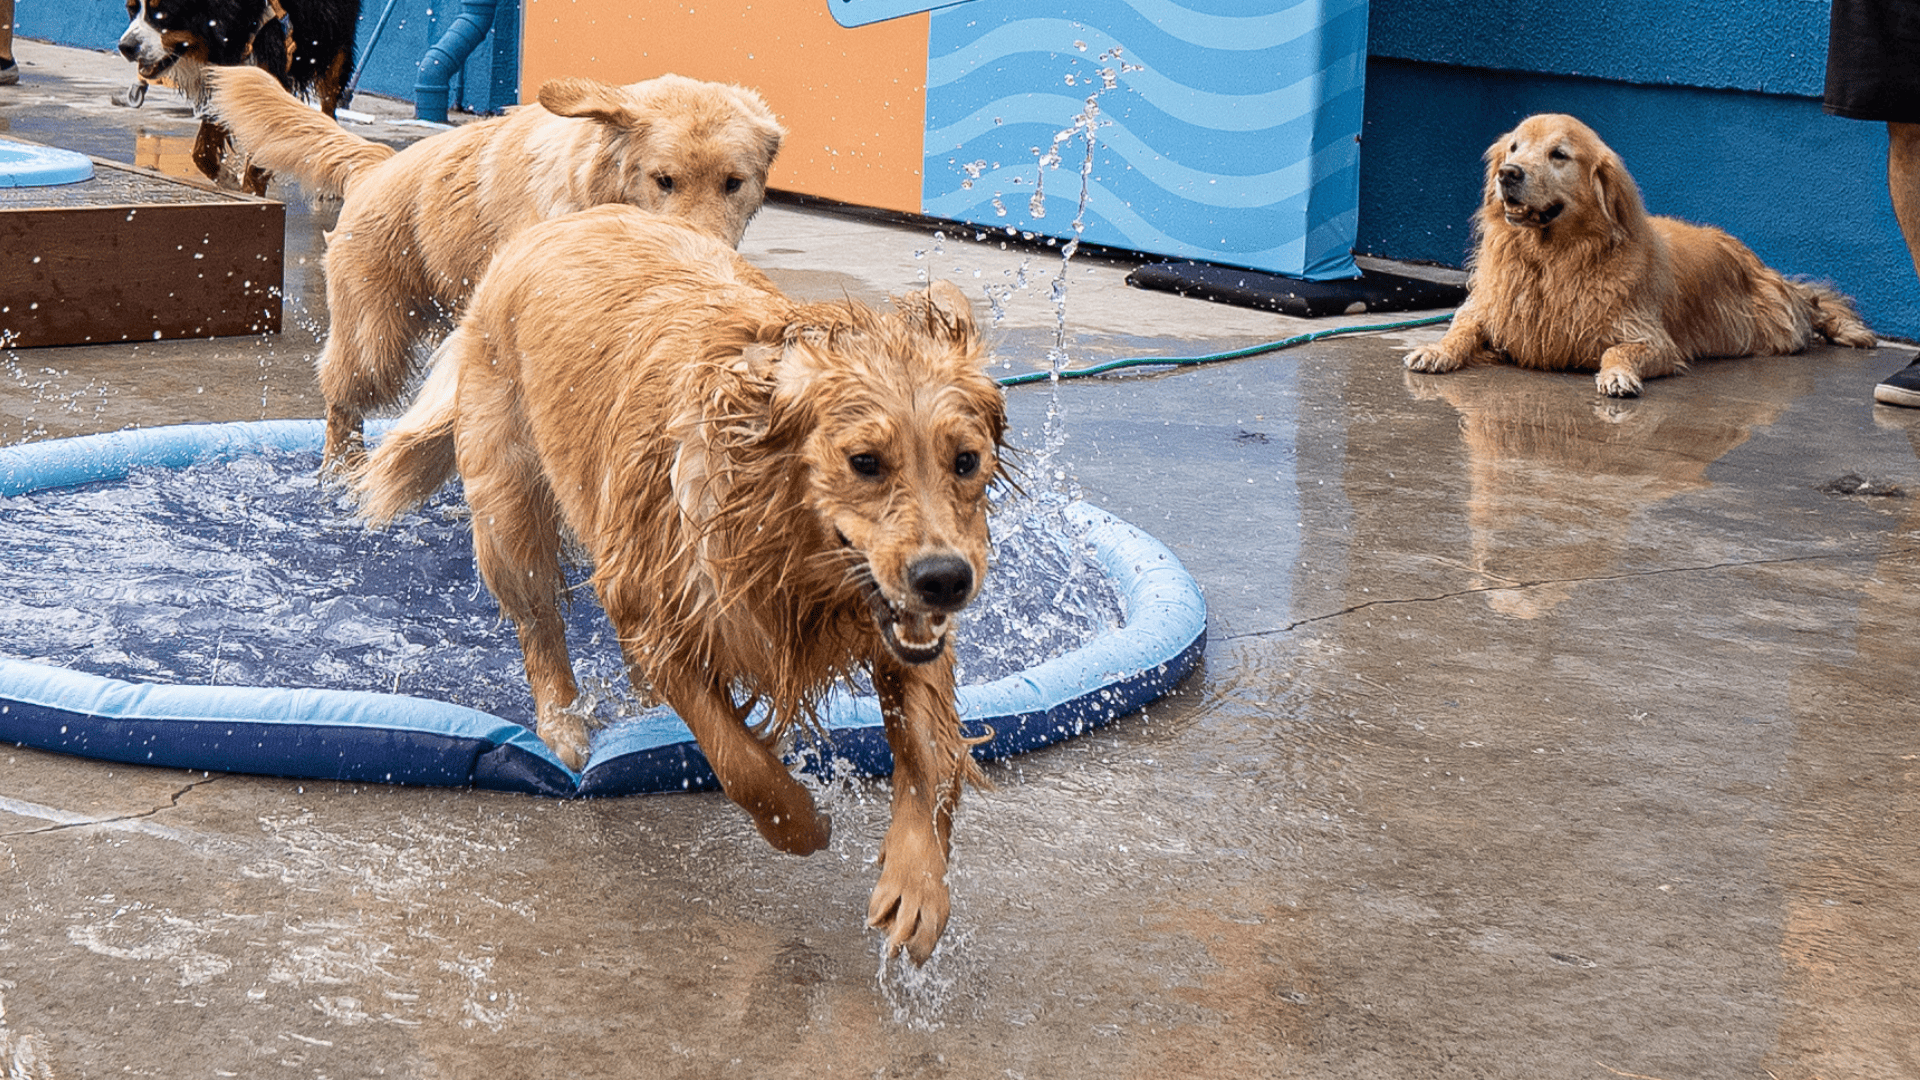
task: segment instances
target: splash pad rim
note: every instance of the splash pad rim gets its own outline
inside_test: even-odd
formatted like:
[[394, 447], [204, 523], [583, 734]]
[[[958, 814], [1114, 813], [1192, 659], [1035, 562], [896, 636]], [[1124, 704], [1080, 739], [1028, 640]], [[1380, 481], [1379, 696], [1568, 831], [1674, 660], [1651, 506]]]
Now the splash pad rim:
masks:
[[9, 138], [0, 140], [0, 188], [29, 188], [58, 186], [88, 181], [95, 175], [92, 159], [78, 152]]
[[[479, 788], [559, 797], [623, 795], [712, 788], [715, 780], [691, 735], [670, 710], [656, 709], [600, 733], [583, 773], [569, 771], [527, 727], [473, 708], [427, 698], [365, 691], [133, 682], [0, 657], [0, 742], [124, 763], [300, 779]], [[962, 723], [971, 734], [993, 728], [995, 738], [974, 751], [983, 761], [1030, 751], [1106, 725], [1164, 695], [1199, 662], [1206, 643], [1206, 605], [1197, 585], [1171, 552], [1147, 533], [1092, 505], [1077, 501], [1064, 508], [1122, 600], [1126, 624], [1068, 652], [998, 680], [959, 688]], [[140, 468], [178, 468], [266, 451], [318, 452], [325, 427], [320, 420], [269, 420], [135, 429], [0, 447], [0, 498], [121, 479]], [[892, 767], [876, 700], [836, 690], [823, 705], [833, 762], [870, 775], [887, 775]]]

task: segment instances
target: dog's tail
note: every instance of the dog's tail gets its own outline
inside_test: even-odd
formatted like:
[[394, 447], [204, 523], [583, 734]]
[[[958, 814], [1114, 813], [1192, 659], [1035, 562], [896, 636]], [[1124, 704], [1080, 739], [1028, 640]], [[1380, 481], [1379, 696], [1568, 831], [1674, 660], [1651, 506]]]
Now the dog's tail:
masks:
[[207, 74], [212, 85], [208, 114], [228, 129], [253, 166], [296, 178], [314, 194], [343, 195], [355, 174], [392, 156], [395, 149], [345, 131], [333, 120], [298, 100], [263, 69], [247, 65], [211, 68]]
[[1808, 317], [1814, 330], [1835, 344], [1856, 348], [1874, 348], [1877, 343], [1876, 335], [1866, 326], [1847, 297], [1825, 283], [1790, 280], [1789, 285], [1806, 304]]
[[352, 473], [349, 481], [359, 500], [361, 516], [374, 526], [383, 526], [430, 498], [456, 471], [455, 429], [458, 416], [459, 365], [447, 352], [459, 344], [460, 330], [454, 331], [435, 353], [429, 373], [411, 407], [395, 422], [380, 443]]

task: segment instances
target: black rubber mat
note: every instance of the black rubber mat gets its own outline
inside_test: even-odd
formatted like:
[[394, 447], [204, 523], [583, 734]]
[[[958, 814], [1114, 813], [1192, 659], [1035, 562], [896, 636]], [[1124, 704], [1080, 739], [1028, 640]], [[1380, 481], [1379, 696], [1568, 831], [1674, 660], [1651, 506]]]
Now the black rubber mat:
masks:
[[1179, 261], [1146, 265], [1131, 272], [1126, 281], [1134, 287], [1170, 292], [1215, 302], [1274, 311], [1299, 317], [1402, 311], [1457, 307], [1467, 295], [1464, 286], [1377, 271], [1364, 271], [1360, 278], [1316, 282], [1272, 273], [1190, 261]]

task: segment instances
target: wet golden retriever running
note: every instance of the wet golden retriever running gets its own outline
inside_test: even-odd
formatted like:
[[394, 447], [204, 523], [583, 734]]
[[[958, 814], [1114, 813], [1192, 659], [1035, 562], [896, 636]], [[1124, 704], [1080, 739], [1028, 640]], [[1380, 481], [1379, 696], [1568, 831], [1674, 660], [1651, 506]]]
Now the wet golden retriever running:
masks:
[[399, 400], [413, 371], [414, 347], [433, 326], [454, 318], [497, 250], [521, 229], [536, 221], [602, 204], [623, 202], [684, 220], [735, 246], [764, 199], [766, 178], [785, 133], [758, 95], [742, 88], [669, 75], [623, 87], [583, 78], [556, 79], [541, 87], [536, 104], [420, 140], [400, 152], [350, 133], [299, 102], [260, 70], [235, 67], [213, 72], [212, 112], [229, 128], [253, 165], [296, 177], [315, 192], [346, 196], [324, 258], [330, 328], [317, 370], [327, 406], [326, 458], [336, 463], [357, 450], [364, 414]]
[[1609, 396], [1636, 396], [1646, 379], [1674, 374], [1694, 359], [1798, 353], [1820, 337], [1850, 347], [1871, 348], [1876, 340], [1845, 298], [1825, 286], [1789, 281], [1724, 231], [1645, 213], [1637, 187], [1619, 157], [1585, 124], [1569, 115], [1541, 114], [1529, 118], [1489, 147], [1483, 203], [1474, 223], [1478, 246], [1470, 261], [1469, 294], [1441, 342], [1410, 351], [1404, 362], [1412, 371], [1449, 372], [1471, 363], [1508, 361], [1531, 369], [1596, 371], [1598, 389]]
[[[774, 753], [781, 735], [810, 719], [820, 694], [858, 668], [870, 671], [894, 758], [892, 813], [868, 917], [917, 963], [929, 956], [949, 916], [946, 870], [953, 811], [963, 782], [985, 783], [959, 727], [950, 641], [954, 615], [974, 597], [988, 566], [987, 485], [999, 474], [1005, 412], [964, 294], [947, 282], [895, 298], [888, 314], [851, 302], [795, 304], [725, 245], [693, 229], [625, 206], [605, 206], [530, 227], [501, 251], [436, 360], [435, 376], [354, 477], [368, 519], [385, 522], [427, 496], [457, 468], [470, 506], [479, 571], [519, 633], [543, 740], [576, 769], [588, 750], [561, 620], [563, 532], [591, 558], [593, 586], [618, 636], [635, 690], [662, 695], [692, 730], [727, 794], [777, 849], [803, 855], [827, 844], [831, 824]], [[747, 726], [755, 703], [769, 707], [763, 727]]]

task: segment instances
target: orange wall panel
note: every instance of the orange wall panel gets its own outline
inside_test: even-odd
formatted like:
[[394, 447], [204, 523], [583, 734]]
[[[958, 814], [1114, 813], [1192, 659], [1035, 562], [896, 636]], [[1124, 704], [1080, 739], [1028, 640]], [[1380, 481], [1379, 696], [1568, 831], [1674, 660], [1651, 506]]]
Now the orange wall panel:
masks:
[[624, 84], [666, 73], [739, 84], [759, 91], [789, 131], [770, 179], [771, 186], [788, 191], [910, 213], [921, 210], [928, 16], [921, 14], [853, 29], [841, 28], [828, 13], [828, 0], [754, 0], [745, 4], [711, 0], [528, 0], [524, 11], [521, 100], [532, 101], [542, 83], [564, 74]]

